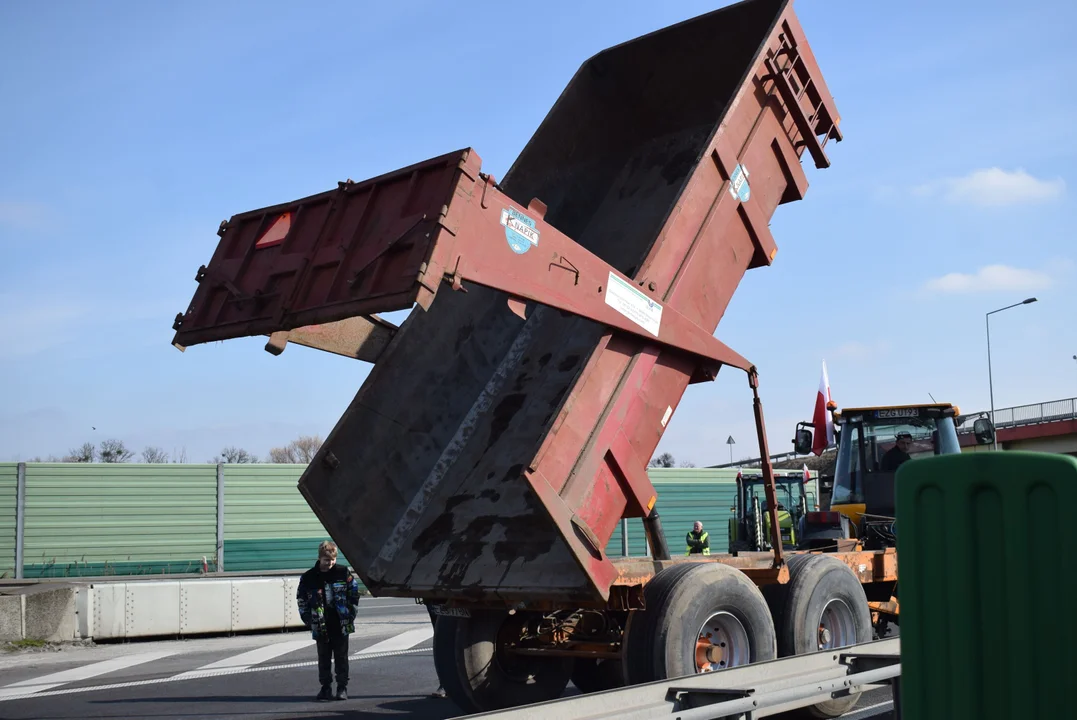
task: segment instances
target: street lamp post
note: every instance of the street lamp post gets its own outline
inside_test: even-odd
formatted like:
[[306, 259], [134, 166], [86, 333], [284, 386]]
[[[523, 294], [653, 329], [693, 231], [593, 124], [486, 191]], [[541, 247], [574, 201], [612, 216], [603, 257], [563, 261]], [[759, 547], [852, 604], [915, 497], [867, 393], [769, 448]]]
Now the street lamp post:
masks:
[[[986, 313], [987, 339], [988, 364], [989, 368], [989, 388], [991, 408], [991, 421], [994, 426], [995, 420], [995, 410], [993, 396], [993, 382], [991, 365], [990, 342], [990, 325], [989, 321], [991, 315], [1012, 308], [1036, 302], [1037, 298], [1034, 297], [1025, 299], [1026, 300]], [[998, 451], [997, 432], [997, 427], [994, 433], [993, 449]]]

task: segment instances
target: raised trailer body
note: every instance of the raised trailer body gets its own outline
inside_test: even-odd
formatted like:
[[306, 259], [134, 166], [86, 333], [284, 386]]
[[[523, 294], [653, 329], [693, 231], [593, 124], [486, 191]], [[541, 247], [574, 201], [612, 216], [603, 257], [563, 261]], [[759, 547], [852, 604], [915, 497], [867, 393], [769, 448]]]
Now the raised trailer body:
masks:
[[[828, 166], [826, 141], [841, 138], [836, 107], [788, 0], [748, 0], [608, 49], [583, 64], [500, 184], [482, 171], [477, 153], [468, 148], [311, 197], [237, 215], [222, 224], [215, 256], [196, 274], [200, 284], [187, 311], [176, 318], [177, 347], [248, 335], [269, 335], [267, 350], [279, 354], [290, 341], [375, 363], [370, 374], [300, 480], [299, 489], [373, 594], [421, 598], [461, 610], [448, 626], [439, 622], [436, 658], [445, 687], [460, 705], [477, 710], [524, 702], [564, 687], [566, 666], [550, 658], [626, 658], [632, 619], [659, 617], [650, 586], [695, 576], [761, 603], [759, 586], [797, 584], [796, 572], [784, 563], [776, 515], [771, 520], [773, 553], [712, 556], [704, 561], [670, 557], [658, 521], [659, 500], [645, 468], [689, 383], [711, 380], [723, 365], [748, 372], [762, 457], [768, 458], [756, 367], [713, 337], [744, 272], [772, 264], [778, 249], [767, 223], [780, 204], [804, 198], [808, 183], [800, 161], [806, 153], [820, 169]], [[528, 690], [471, 672], [478, 655], [466, 649], [492, 633], [492, 646], [535, 659], [545, 680]], [[655, 559], [611, 559], [603, 551], [619, 521], [643, 517]], [[863, 584], [897, 576], [893, 552], [836, 554], [831, 560]], [[700, 656], [700, 666], [763, 659], [775, 651], [774, 626], [755, 619], [744, 636], [762, 649], [720, 661], [716, 644]], [[667, 662], [624, 670], [629, 683], [674, 670], [688, 660], [670, 655]], [[662, 633], [638, 631], [636, 656], [654, 653]], [[418, 306], [397, 329], [376, 314]], [[771, 467], [766, 462], [768, 505], [776, 514]]]

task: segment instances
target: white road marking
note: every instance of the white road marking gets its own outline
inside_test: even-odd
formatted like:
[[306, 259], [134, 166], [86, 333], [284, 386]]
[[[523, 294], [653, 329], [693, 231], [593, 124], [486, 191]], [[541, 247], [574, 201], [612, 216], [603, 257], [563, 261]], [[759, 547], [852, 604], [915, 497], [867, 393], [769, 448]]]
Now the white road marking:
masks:
[[243, 669], [266, 662], [280, 656], [314, 645], [315, 641], [311, 638], [300, 640], [275, 643], [220, 660], [176, 676], [176, 679], [183, 679], [209, 671], [231, 669]]
[[0, 688], [0, 699], [18, 696], [33, 695], [66, 684], [83, 680], [175, 655], [177, 651], [161, 651], [157, 652], [140, 653], [103, 661], [15, 683]]
[[372, 654], [386, 652], [409, 649], [431, 638], [433, 634], [433, 629], [430, 625], [421, 628], [410, 630], [373, 645], [351, 655], [351, 657], [360, 657]]
[[[0, 702], [28, 698], [32, 699], [89, 692], [120, 689], [168, 683], [180, 680], [179, 676], [167, 677], [94, 686], [54, 690], [41, 692], [25, 691], [18, 695], [0, 696]], [[198, 673], [199, 678], [216, 677], [239, 674], [310, 667], [317, 665], [317, 660], [311, 661], [272, 665], [264, 665], [239, 669], [220, 670]], [[422, 654], [431, 652], [429, 647], [368, 655], [362, 655], [354, 659], [361, 660], [369, 660], [387, 657]]]
[[855, 708], [851, 713], [846, 716], [849, 720], [858, 720], [858, 718], [863, 718], [870, 717], [865, 713], [879, 714], [871, 712], [873, 711], [887, 709], [892, 709], [893, 705], [892, 701], [884, 702], [862, 708]]

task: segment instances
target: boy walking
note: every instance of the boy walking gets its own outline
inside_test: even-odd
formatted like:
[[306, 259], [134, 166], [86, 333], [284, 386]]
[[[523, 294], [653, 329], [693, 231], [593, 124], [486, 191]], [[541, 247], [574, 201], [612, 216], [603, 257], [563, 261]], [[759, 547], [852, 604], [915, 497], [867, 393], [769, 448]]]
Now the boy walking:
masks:
[[320, 544], [318, 562], [301, 577], [297, 592], [297, 599], [300, 617], [311, 631], [317, 645], [319, 678], [321, 689], [315, 699], [319, 701], [333, 700], [332, 685], [332, 665], [335, 664], [337, 689], [335, 700], [346, 700], [349, 676], [348, 655], [349, 636], [353, 631], [359, 597], [358, 581], [346, 568], [336, 564], [338, 550], [334, 543], [324, 542]]

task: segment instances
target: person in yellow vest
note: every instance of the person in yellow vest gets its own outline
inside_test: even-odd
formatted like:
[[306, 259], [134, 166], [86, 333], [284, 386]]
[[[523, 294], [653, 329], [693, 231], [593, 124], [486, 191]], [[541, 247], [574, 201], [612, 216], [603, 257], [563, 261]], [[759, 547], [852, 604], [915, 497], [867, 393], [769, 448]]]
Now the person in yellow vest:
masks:
[[686, 555], [699, 554], [706, 555], [710, 555], [709, 534], [703, 530], [703, 525], [700, 521], [696, 521], [693, 526], [693, 530], [686, 534]]

